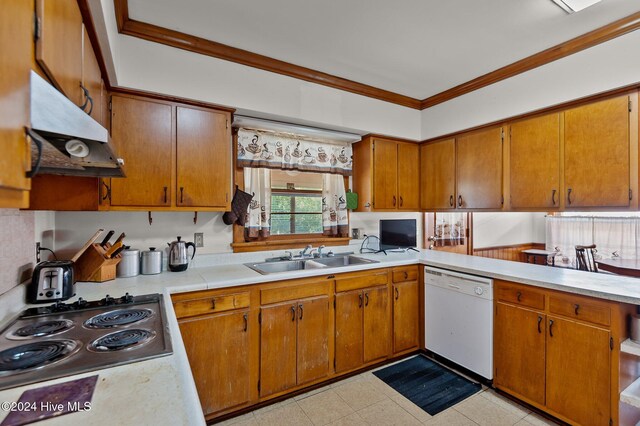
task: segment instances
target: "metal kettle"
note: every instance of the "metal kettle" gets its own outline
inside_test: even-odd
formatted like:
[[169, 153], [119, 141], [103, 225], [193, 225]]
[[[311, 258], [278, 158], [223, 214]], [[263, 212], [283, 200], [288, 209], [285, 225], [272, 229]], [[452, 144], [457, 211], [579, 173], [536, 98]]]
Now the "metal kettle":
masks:
[[169, 256], [168, 267], [170, 271], [177, 272], [186, 270], [189, 262], [188, 251], [188, 247], [193, 247], [193, 252], [191, 259], [195, 256], [196, 248], [194, 243], [181, 241], [181, 236], [177, 236], [177, 241], [167, 243], [169, 247]]

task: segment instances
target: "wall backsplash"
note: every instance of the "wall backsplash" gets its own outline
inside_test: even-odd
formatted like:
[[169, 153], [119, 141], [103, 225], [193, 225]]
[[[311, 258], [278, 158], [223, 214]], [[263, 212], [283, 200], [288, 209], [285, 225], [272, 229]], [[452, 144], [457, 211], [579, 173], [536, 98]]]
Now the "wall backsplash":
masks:
[[2, 244], [0, 251], [0, 294], [2, 294], [29, 278], [35, 261], [34, 251], [35, 237], [35, 223], [34, 212], [28, 211], [22, 211], [15, 209], [0, 209], [0, 240]]
[[107, 231], [112, 230], [116, 232], [112, 241], [122, 232], [126, 233], [125, 244], [145, 251], [150, 247], [166, 249], [167, 243], [175, 240], [178, 235], [186, 241], [193, 241], [195, 232], [204, 232], [204, 247], [196, 249], [198, 253], [227, 253], [232, 251], [230, 244], [232, 240], [232, 227], [224, 224], [222, 220], [222, 213], [214, 212], [199, 212], [197, 224], [193, 224], [194, 212], [152, 212], [152, 224], [148, 225], [148, 212], [55, 212], [55, 250], [59, 257], [70, 257], [94, 234], [97, 229], [101, 228]]

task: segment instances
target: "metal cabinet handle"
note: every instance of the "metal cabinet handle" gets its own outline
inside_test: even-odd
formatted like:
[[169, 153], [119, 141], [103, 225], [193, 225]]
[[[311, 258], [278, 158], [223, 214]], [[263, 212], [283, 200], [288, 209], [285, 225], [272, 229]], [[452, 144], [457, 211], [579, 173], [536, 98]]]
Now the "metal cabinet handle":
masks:
[[110, 203], [111, 201], [111, 187], [106, 184], [104, 180], [101, 181], [101, 182], [104, 187], [106, 188], [106, 192], [104, 196], [102, 198], [103, 201], [108, 199]]
[[394, 194], [393, 199], [393, 205], [395, 208], [396, 204], [396, 197]]
[[365, 307], [368, 306], [369, 302], [369, 298], [368, 293], [366, 293], [364, 294], [365, 298]]
[[408, 272], [406, 271], [405, 270], [404, 275], [405, 280], [409, 279], [408, 278]]
[[571, 197], [572, 189], [570, 188], [568, 188], [568, 195], [567, 193], [568, 204], [571, 205], [572, 203]]
[[555, 321], [551, 320], [549, 322], [549, 327], [550, 337], [553, 337], [553, 326], [554, 322]]
[[452, 195], [450, 195], [450, 197], [449, 201], [450, 207], [454, 207], [454, 196]]
[[214, 309], [215, 311], [216, 307], [216, 300], [214, 299], [212, 299], [212, 309]]
[[579, 304], [575, 304], [574, 307], [575, 315], [578, 315], [579, 314], [579, 310], [580, 306]]
[[299, 315], [299, 320], [302, 320], [303, 318], [303, 305], [301, 304], [300, 303], [298, 307], [300, 312]]
[[166, 205], [167, 201], [167, 191], [168, 187], [165, 186], [163, 189], [164, 189], [164, 202]]
[[296, 308], [294, 304], [290, 309], [291, 309], [292, 317], [292, 322], [295, 321], [296, 317]]
[[522, 293], [519, 290], [517, 293], [517, 301], [520, 302], [521, 300]]
[[462, 207], [462, 197], [460, 194], [458, 197], [458, 207]]
[[398, 300], [399, 296], [399, 290], [397, 286], [395, 289], [395, 299]]
[[362, 308], [363, 304], [363, 295], [361, 294], [359, 294], [359, 308]]
[[401, 195], [399, 198], [400, 203], [399, 204], [400, 207], [404, 206], [403, 205], [403, 198]]
[[539, 314], [537, 322], [538, 333], [541, 334], [542, 332], [541, 327], [541, 323], [543, 319]]
[[248, 328], [248, 315], [246, 312], [243, 316], [244, 324], [244, 330], [242, 331], [246, 332]]
[[552, 205], [554, 205], [555, 207], [556, 203], [555, 197], [556, 195], [556, 191], [554, 188], [552, 191]]
[[184, 187], [180, 187], [180, 203], [183, 203]]
[[[86, 98], [84, 102], [80, 107], [83, 111], [84, 111], [89, 115], [90, 115], [93, 109], [94, 102], [88, 90], [81, 84], [80, 83], [80, 87], [84, 94], [85, 98]], [[90, 111], [85, 111], [88, 104], [90, 105], [89, 110]]]

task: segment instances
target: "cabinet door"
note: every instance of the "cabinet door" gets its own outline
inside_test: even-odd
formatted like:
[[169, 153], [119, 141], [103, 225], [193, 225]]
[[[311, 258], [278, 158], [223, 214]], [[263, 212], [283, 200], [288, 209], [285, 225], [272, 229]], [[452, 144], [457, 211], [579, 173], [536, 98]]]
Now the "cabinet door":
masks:
[[546, 316], [542, 313], [497, 302], [494, 323], [494, 383], [499, 388], [542, 405], [545, 405], [545, 352]]
[[402, 282], [393, 285], [393, 352], [396, 353], [418, 347], [419, 342], [418, 330], [419, 316], [419, 306], [418, 281]]
[[260, 364], [260, 396], [267, 396], [296, 386], [296, 327], [297, 307], [294, 301], [285, 303], [261, 308], [261, 333]]
[[338, 372], [349, 370], [360, 367], [363, 363], [363, 293], [359, 290], [353, 291], [337, 293], [335, 297], [336, 304], [335, 313], [335, 370]]
[[248, 310], [224, 314], [212, 315], [179, 321], [180, 329], [203, 410], [205, 415], [213, 413], [249, 402], [250, 388], [249, 356], [250, 348]]
[[0, 144], [2, 151], [0, 158], [0, 207], [28, 207], [23, 202], [23, 191], [30, 189], [30, 180], [24, 175], [30, 168], [31, 163], [29, 145], [24, 129], [29, 123], [29, 106], [30, 74], [32, 54], [33, 3], [22, 0], [3, 1], [0, 16], [0, 114], [2, 122], [0, 129]]
[[510, 174], [511, 208], [557, 208], [561, 197], [560, 187], [560, 115], [557, 113], [518, 122], [511, 125], [510, 130]]
[[[102, 100], [102, 80], [100, 68], [86, 30], [83, 25], [83, 28], [82, 82], [83, 86], [88, 92], [92, 102], [85, 110], [97, 121], [102, 124], [103, 120], [103, 113], [102, 109], [104, 104]], [[86, 103], [86, 98], [83, 93], [82, 101]]]
[[397, 165], [398, 157], [397, 142], [381, 139], [374, 139], [373, 170], [373, 196], [375, 209], [397, 209], [398, 205], [397, 190]]
[[391, 324], [390, 317], [388, 286], [380, 286], [364, 290], [364, 362], [367, 363], [379, 359], [387, 357], [390, 352]]
[[546, 390], [546, 404], [548, 408], [574, 421], [578, 424], [608, 425], [611, 413], [611, 364], [610, 331], [603, 329], [548, 315]]
[[456, 167], [457, 185], [457, 206], [461, 208], [482, 209], [500, 209], [502, 205], [502, 183], [503, 171], [502, 138], [502, 128], [492, 128], [490, 129], [464, 135], [457, 139], [457, 163]]
[[455, 138], [421, 145], [420, 161], [421, 191], [421, 208], [426, 210], [454, 208], [456, 204], [455, 197], [456, 150], [455, 143]]
[[229, 195], [231, 178], [231, 135], [228, 126], [228, 113], [223, 113], [183, 107], [177, 107], [177, 205], [192, 207], [215, 207], [228, 208], [230, 199]]
[[36, 10], [40, 27], [40, 36], [36, 41], [36, 60], [56, 87], [73, 102], [77, 105], [83, 104], [82, 93], [80, 86], [82, 75], [82, 39], [83, 31], [81, 14], [76, 0], [36, 0]]
[[125, 161], [124, 167], [126, 178], [111, 179], [111, 206], [169, 206], [171, 202], [172, 119], [172, 110], [171, 105], [118, 96], [112, 96], [112, 140], [118, 153]]
[[564, 163], [566, 207], [570, 208], [579, 207], [625, 207], [629, 205], [630, 173], [629, 100], [628, 96], [624, 96], [565, 111]]
[[398, 208], [402, 210], [418, 210], [420, 202], [419, 176], [420, 170], [420, 148], [418, 144], [403, 143], [399, 143], [397, 152], [398, 158], [397, 168], [398, 170]]
[[329, 337], [329, 296], [316, 297], [300, 300], [298, 304], [297, 347], [297, 384], [300, 385], [327, 376], [329, 371], [329, 351], [328, 347]]

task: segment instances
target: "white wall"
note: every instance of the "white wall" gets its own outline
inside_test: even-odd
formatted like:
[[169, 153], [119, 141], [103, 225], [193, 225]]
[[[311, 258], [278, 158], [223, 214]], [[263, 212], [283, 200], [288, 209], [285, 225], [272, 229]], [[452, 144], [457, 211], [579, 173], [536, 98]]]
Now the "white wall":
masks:
[[160, 249], [167, 249], [167, 243], [175, 240], [178, 235], [182, 236], [184, 241], [193, 241], [194, 233], [199, 232], [204, 233], [204, 247], [197, 249], [197, 253], [227, 253], [232, 251], [230, 244], [232, 240], [232, 227], [225, 225], [222, 221], [222, 213], [208, 212], [199, 212], [197, 225], [193, 224], [194, 212], [152, 212], [153, 223], [149, 225], [147, 212], [56, 212], [55, 217], [55, 249], [58, 256], [72, 256], [95, 232], [99, 228], [105, 229], [105, 233], [112, 229], [116, 231], [112, 241], [122, 232], [126, 232], [125, 244], [143, 250], [153, 247]]
[[544, 221], [545, 213], [513, 212], [494, 212], [490, 213], [480, 212], [473, 213], [473, 245], [474, 249], [481, 248], [534, 242], [541, 243], [545, 243], [545, 223]]
[[636, 31], [607, 42], [503, 81], [427, 109], [422, 111], [421, 123], [423, 140], [458, 131], [587, 96], [630, 84], [640, 81], [640, 55], [631, 53], [637, 51], [640, 44], [640, 31]]

